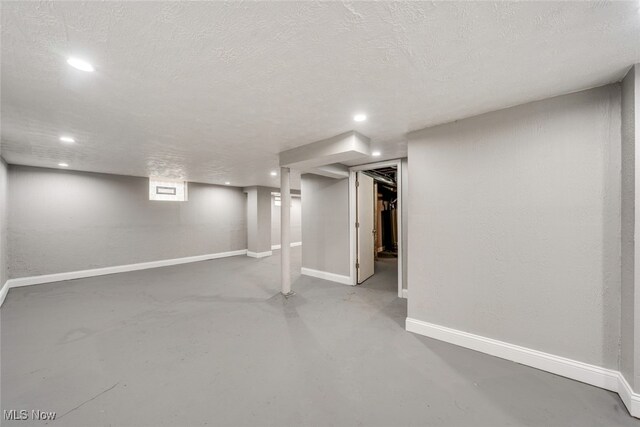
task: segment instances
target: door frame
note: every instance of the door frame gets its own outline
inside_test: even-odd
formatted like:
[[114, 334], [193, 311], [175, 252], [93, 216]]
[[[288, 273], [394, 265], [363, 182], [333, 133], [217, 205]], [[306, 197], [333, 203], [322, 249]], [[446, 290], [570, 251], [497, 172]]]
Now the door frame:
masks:
[[405, 254], [403, 252], [403, 226], [402, 215], [404, 207], [402, 197], [402, 159], [391, 160], [371, 163], [355, 166], [349, 168], [349, 218], [350, 240], [350, 277], [352, 285], [357, 285], [356, 256], [357, 256], [356, 235], [356, 208], [356, 172], [391, 166], [397, 166], [397, 186], [398, 204], [396, 216], [397, 216], [398, 232], [398, 297], [405, 298], [406, 296], [403, 290], [403, 262]]

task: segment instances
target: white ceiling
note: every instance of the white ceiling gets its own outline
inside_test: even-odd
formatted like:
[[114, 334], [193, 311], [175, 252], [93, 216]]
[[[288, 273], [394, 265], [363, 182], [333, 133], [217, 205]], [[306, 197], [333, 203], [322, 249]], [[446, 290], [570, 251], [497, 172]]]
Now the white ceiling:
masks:
[[[435, 2], [290, 2], [232, 3], [210, 2], [2, 2], [1, 134], [2, 156], [10, 163], [52, 167], [65, 160], [72, 169], [144, 176], [152, 175], [203, 182], [277, 186], [279, 180], [268, 173], [277, 168], [278, 152], [355, 129], [371, 138], [373, 147], [382, 150], [382, 159], [406, 155], [405, 135], [409, 131], [521, 103], [618, 81], [633, 62], [640, 62], [640, 2], [624, 2], [547, 2], [543, 3]], [[97, 68], [93, 74], [71, 69], [65, 61], [71, 55], [88, 59]], [[75, 136], [77, 144], [67, 147], [57, 140], [62, 133]], [[351, 118], [355, 112], [367, 112], [369, 121], [356, 124]]]

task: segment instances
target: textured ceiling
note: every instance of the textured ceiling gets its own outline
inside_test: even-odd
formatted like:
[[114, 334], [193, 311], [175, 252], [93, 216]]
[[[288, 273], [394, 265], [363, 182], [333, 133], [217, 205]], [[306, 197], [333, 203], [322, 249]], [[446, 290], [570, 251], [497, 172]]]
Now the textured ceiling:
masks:
[[[495, 3], [483, 2], [283, 2], [85, 2], [2, 2], [1, 131], [2, 156], [10, 163], [54, 167], [63, 160], [73, 169], [144, 176], [152, 175], [214, 183], [278, 185], [278, 178], [268, 174], [277, 167], [278, 152], [352, 130], [367, 134], [386, 159], [406, 155], [405, 133], [413, 130], [525, 102], [618, 81], [631, 64], [640, 61], [640, 4], [636, 2], [595, 2]], [[95, 73], [83, 73], [70, 68], [64, 61], [73, 54], [94, 63]], [[73, 135], [78, 143], [67, 147], [57, 140], [61, 134]], [[367, 112], [369, 120], [360, 124], [351, 121], [355, 112]]]

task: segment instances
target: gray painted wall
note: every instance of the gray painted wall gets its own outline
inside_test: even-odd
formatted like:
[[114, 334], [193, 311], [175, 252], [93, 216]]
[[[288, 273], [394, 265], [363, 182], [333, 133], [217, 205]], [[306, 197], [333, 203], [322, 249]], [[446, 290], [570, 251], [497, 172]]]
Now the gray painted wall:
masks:
[[620, 333], [620, 86], [612, 85], [499, 111], [410, 134], [408, 143], [409, 173], [409, 222], [411, 229], [408, 252], [409, 293], [408, 310], [409, 317], [609, 368], [617, 368]]
[[409, 190], [409, 168], [408, 159], [406, 158], [401, 160], [401, 164], [402, 172], [401, 176], [402, 196], [402, 248], [403, 257], [402, 274], [403, 279], [402, 289], [408, 289], [408, 255], [407, 257], [409, 235], [408, 231], [409, 227], [408, 214], [409, 208], [408, 188]]
[[270, 188], [261, 186], [254, 186], [243, 189], [247, 194], [247, 248], [249, 252], [262, 253], [271, 251], [271, 209], [270, 205], [271, 199], [271, 192]]
[[349, 228], [348, 179], [334, 179], [312, 174], [303, 174], [301, 178], [302, 210], [302, 242], [302, 267], [343, 275], [349, 276], [350, 272], [349, 239]]
[[[290, 238], [292, 243], [297, 242], [301, 242], [301, 201], [300, 197], [292, 197], [291, 200], [290, 231]], [[280, 216], [281, 206], [275, 206], [275, 201], [272, 195], [271, 202], [271, 245], [280, 245]]]
[[620, 370], [633, 389], [640, 385], [640, 379], [636, 373], [640, 367], [635, 362], [634, 353], [640, 357], [640, 340], [638, 336], [640, 328], [635, 325], [640, 319], [636, 319], [636, 300], [639, 295], [636, 294], [635, 263], [636, 253], [635, 249], [636, 197], [636, 188], [635, 147], [637, 143], [640, 111], [636, 108], [640, 103], [640, 68], [637, 66], [632, 68], [622, 82], [622, 118], [621, 122], [622, 136], [621, 157], [622, 161], [621, 242], [622, 257], [621, 262], [621, 328], [620, 361]]
[[240, 188], [189, 183], [189, 202], [148, 201], [148, 179], [142, 178], [16, 166], [10, 165], [9, 174], [9, 273], [12, 278], [70, 271], [246, 249], [245, 196]]
[[3, 159], [0, 156], [0, 287], [2, 287], [8, 278], [8, 262], [7, 239], [7, 210], [8, 200], [7, 177], [7, 166]]

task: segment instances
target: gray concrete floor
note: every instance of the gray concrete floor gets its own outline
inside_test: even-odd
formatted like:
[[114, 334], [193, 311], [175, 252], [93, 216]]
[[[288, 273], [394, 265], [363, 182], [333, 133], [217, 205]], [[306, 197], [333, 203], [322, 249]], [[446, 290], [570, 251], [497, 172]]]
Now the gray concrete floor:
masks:
[[[398, 262], [397, 258], [384, 258], [380, 257], [375, 261], [374, 274], [371, 278], [362, 283], [359, 287], [367, 289], [392, 292], [397, 296], [398, 288]], [[402, 316], [406, 318], [406, 308]]]
[[[260, 260], [238, 257], [11, 290], [1, 311], [1, 385], [2, 409], [38, 409], [58, 412], [58, 419], [48, 425], [83, 426], [237, 426], [420, 426], [639, 426], [640, 422], [630, 417], [616, 394], [527, 367], [403, 331], [407, 303], [396, 296], [392, 265], [379, 265], [379, 273], [361, 286], [351, 287], [294, 274], [295, 296], [287, 300], [278, 295], [278, 255]], [[294, 248], [292, 270], [300, 270], [300, 248]], [[22, 421], [3, 425], [42, 425], [47, 423]]]

